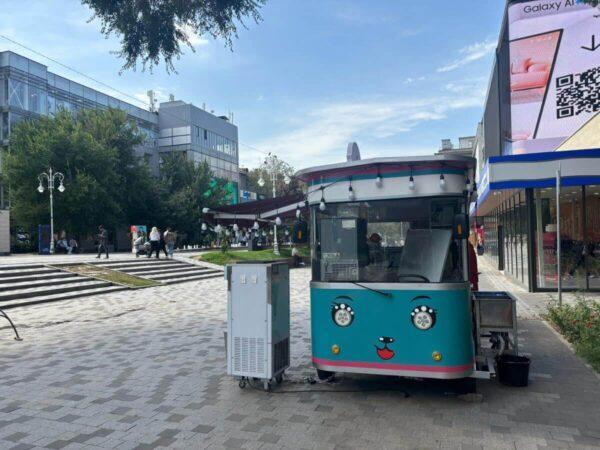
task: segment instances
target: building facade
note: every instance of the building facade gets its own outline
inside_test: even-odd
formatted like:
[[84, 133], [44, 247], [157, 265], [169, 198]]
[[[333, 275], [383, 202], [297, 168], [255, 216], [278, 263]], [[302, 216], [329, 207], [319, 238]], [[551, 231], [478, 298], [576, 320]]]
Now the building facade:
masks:
[[565, 2], [562, 8], [551, 7], [552, 0], [508, 1], [489, 83], [483, 117], [475, 141], [475, 154], [478, 160], [478, 199], [470, 211], [484, 229], [484, 253], [496, 266], [532, 291], [555, 291], [560, 283], [565, 290], [600, 290], [600, 100], [596, 94], [599, 86], [595, 84], [600, 74], [600, 60], [595, 52], [587, 50], [580, 44], [596, 32], [598, 9], [579, 2]]
[[[184, 152], [193, 162], [207, 161], [216, 176], [230, 182], [233, 191], [237, 193], [238, 171], [238, 129], [225, 117], [220, 117], [189, 104], [179, 101], [161, 103], [156, 112], [144, 109], [50, 72], [46, 66], [10, 51], [0, 52], [0, 148], [8, 148], [11, 130], [20, 121], [53, 114], [61, 108], [74, 112], [87, 108], [101, 109], [116, 108], [123, 110], [146, 136], [145, 142], [135, 152], [146, 160], [155, 174], [160, 171], [160, 154], [167, 152]], [[0, 183], [0, 209], [8, 207], [6, 188]]]

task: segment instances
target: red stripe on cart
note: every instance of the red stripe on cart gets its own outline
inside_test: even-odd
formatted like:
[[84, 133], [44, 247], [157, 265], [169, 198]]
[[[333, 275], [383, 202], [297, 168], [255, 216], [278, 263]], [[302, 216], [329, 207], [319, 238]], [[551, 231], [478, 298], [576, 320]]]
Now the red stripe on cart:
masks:
[[472, 363], [456, 366], [440, 366], [418, 365], [407, 365], [387, 363], [379, 363], [359, 362], [345, 361], [329, 360], [313, 357], [312, 359], [314, 363], [323, 365], [339, 367], [370, 368], [376, 369], [393, 370], [416, 371], [425, 372], [448, 373], [463, 372], [472, 369], [473, 365]]

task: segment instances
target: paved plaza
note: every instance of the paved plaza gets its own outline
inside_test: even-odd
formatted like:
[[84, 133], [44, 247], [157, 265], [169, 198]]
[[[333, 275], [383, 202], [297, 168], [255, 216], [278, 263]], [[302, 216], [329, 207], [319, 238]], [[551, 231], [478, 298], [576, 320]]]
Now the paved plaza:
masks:
[[[25, 340], [13, 341], [9, 328], [0, 329], [0, 449], [118, 448], [123, 449], [182, 448], [318, 449], [357, 448], [488, 448], [493, 449], [600, 448], [600, 380], [526, 304], [521, 302], [520, 350], [532, 356], [530, 387], [509, 388], [492, 381], [478, 381], [481, 402], [470, 402], [444, 393], [444, 388], [434, 383], [382, 377], [341, 376], [336, 383], [306, 384], [304, 378], [313, 374], [309, 357], [309, 269], [292, 270], [292, 369], [287, 376], [289, 380], [271, 394], [249, 388], [241, 390], [235, 381], [225, 375], [224, 332], [226, 315], [226, 285], [223, 279], [212, 279], [13, 309], [10, 313]], [[497, 289], [503, 280], [495, 275], [484, 275], [481, 289]]]

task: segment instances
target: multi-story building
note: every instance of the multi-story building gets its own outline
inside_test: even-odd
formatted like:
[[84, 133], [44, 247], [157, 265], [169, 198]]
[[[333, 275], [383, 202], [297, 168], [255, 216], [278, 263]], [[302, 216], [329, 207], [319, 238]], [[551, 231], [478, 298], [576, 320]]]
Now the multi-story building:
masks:
[[436, 154], [454, 154], [466, 156], [474, 156], [476, 136], [467, 136], [465, 137], [459, 137], [459, 143], [458, 147], [454, 147], [451, 139], [442, 139], [441, 149]]
[[[10, 51], [0, 52], [0, 147], [6, 148], [9, 144], [10, 132], [17, 123], [24, 119], [53, 114], [61, 108], [74, 112], [86, 108], [117, 108], [127, 112], [129, 120], [133, 120], [148, 139], [136, 150], [139, 156], [146, 159], [156, 175], [160, 168], [160, 154], [165, 152], [182, 151], [194, 162], [206, 160], [216, 176], [231, 181], [231, 191], [237, 193], [238, 171], [238, 130], [227, 117], [220, 117], [189, 104], [179, 101], [162, 102], [156, 112], [144, 109], [53, 73], [44, 65]], [[0, 182], [0, 208], [7, 208], [6, 188]]]
[[600, 100], [597, 94], [599, 88], [600, 60], [592, 38], [598, 28], [598, 9], [580, 2], [566, 2], [558, 9], [552, 0], [514, 1], [507, 3], [488, 89], [482, 123], [478, 128], [475, 153], [478, 159], [478, 199], [471, 212], [483, 226], [485, 239], [485, 257], [531, 291], [557, 290], [558, 286], [572, 290], [600, 290]]
[[196, 106], [180, 101], [161, 102], [158, 112], [158, 123], [159, 129], [158, 150], [159, 156], [165, 153], [182, 152], [195, 163], [207, 162], [216, 177], [228, 180], [237, 186], [239, 177], [238, 130], [236, 126], [231, 123], [229, 118], [225, 116], [216, 116]]

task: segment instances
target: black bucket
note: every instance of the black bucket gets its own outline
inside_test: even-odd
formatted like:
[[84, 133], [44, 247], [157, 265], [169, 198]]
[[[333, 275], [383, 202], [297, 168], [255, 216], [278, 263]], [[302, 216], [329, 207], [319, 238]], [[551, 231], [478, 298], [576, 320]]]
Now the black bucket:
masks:
[[526, 357], [508, 354], [504, 354], [497, 357], [497, 364], [498, 378], [500, 382], [506, 385], [518, 387], [524, 387], [528, 385], [528, 380], [530, 363], [530, 359]]

